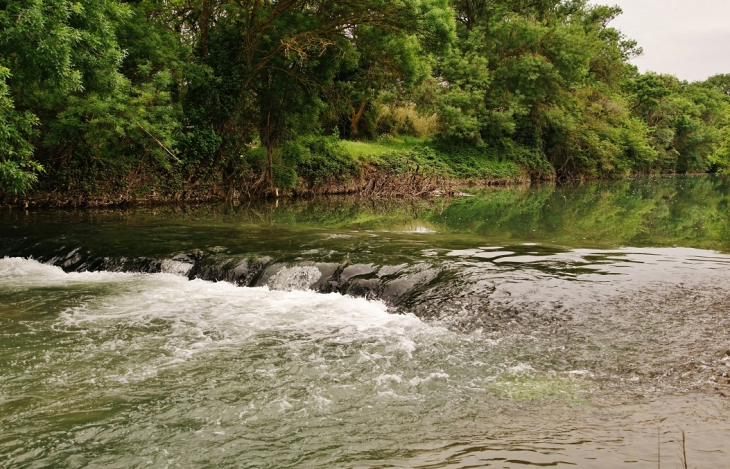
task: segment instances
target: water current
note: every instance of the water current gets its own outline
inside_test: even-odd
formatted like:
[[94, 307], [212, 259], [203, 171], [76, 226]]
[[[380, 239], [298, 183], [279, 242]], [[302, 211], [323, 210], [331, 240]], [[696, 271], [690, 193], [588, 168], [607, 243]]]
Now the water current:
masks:
[[730, 181], [712, 177], [680, 177], [559, 186], [522, 187], [475, 191], [470, 197], [432, 201], [329, 199], [109, 210], [21, 211], [4, 209], [0, 222], [0, 467], [239, 467], [262, 468], [297, 467], [587, 467], [730, 467]]

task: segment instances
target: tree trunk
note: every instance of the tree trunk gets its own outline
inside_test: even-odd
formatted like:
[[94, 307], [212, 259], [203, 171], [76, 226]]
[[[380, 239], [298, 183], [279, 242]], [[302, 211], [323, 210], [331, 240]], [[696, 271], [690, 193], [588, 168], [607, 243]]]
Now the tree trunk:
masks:
[[202, 57], [204, 58], [207, 57], [209, 51], [208, 46], [209, 31], [210, 19], [211, 13], [210, 0], [202, 0], [202, 7], [200, 19], [201, 48]]
[[267, 195], [271, 193], [274, 186], [274, 142], [270, 139], [266, 144], [266, 154], [267, 158], [266, 163], [266, 174], [265, 179], [266, 189]]
[[267, 143], [267, 157], [266, 180], [266, 186], [267, 196], [278, 197], [278, 189], [275, 187], [273, 179], [273, 171], [274, 149], [274, 144], [273, 139], [270, 138]]
[[356, 141], [359, 139], [359, 123], [364, 113], [366, 105], [366, 101], [362, 99], [359, 109], [355, 112], [353, 114], [349, 119], [351, 126], [351, 138]]

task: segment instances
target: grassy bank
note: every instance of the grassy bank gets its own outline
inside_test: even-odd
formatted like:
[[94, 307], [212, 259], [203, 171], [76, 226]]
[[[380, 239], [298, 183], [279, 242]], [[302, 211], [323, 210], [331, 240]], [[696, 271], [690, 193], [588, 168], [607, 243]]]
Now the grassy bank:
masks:
[[367, 142], [341, 141], [340, 145], [349, 157], [360, 164], [370, 165], [396, 174], [411, 171], [418, 171], [462, 183], [477, 182], [500, 183], [529, 182], [530, 178], [527, 170], [515, 162], [484, 153], [472, 148], [450, 148], [443, 144], [437, 144], [429, 139], [420, 139], [404, 136], [398, 136]]
[[427, 146], [431, 143], [429, 139], [420, 139], [408, 136], [397, 136], [393, 137], [383, 138], [376, 141], [361, 141], [341, 140], [340, 144], [344, 151], [353, 158], [363, 161], [375, 161], [380, 157], [389, 153], [409, 151], [419, 147]]

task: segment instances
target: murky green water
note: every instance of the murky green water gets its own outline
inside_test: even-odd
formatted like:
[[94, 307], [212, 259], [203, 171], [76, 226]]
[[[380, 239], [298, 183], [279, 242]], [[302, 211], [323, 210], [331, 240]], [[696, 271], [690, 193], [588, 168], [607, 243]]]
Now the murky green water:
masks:
[[0, 224], [0, 467], [513, 467], [536, 466], [623, 467], [681, 467], [681, 431], [686, 431], [688, 467], [730, 466], [730, 293], [730, 183], [720, 178], [692, 177], [490, 190], [452, 201], [381, 201], [338, 198], [309, 201], [125, 210], [2, 212]]

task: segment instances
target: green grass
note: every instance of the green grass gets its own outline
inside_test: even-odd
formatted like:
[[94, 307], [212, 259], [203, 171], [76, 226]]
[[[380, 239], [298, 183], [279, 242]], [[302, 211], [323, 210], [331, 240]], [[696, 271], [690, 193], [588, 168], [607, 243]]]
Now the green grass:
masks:
[[[441, 178], [465, 181], [520, 181], [526, 178], [527, 171], [508, 156], [478, 148], [441, 145], [428, 138], [419, 138], [408, 136], [389, 136], [373, 141], [359, 141], [339, 140], [335, 137], [304, 137], [277, 151], [283, 165], [295, 167], [296, 174], [307, 179], [315, 185], [332, 179], [343, 180], [356, 173], [358, 166], [372, 166], [394, 174], [403, 174], [413, 171]], [[250, 152], [250, 159], [263, 167], [266, 155], [265, 149], [258, 148]]]
[[406, 136], [398, 136], [392, 137], [378, 141], [354, 141], [344, 140], [340, 141], [340, 145], [349, 155], [355, 159], [367, 162], [379, 162], [379, 157], [386, 154], [398, 151], [407, 151], [419, 146], [427, 146], [430, 140], [417, 138]]
[[431, 139], [421, 139], [412, 137], [398, 136], [370, 142], [339, 141], [340, 146], [349, 157], [361, 164], [370, 164], [398, 172], [407, 171], [416, 167], [435, 176], [461, 180], [500, 180], [507, 181], [524, 180], [526, 172], [515, 162], [503, 157], [472, 148], [453, 149], [437, 147]]

